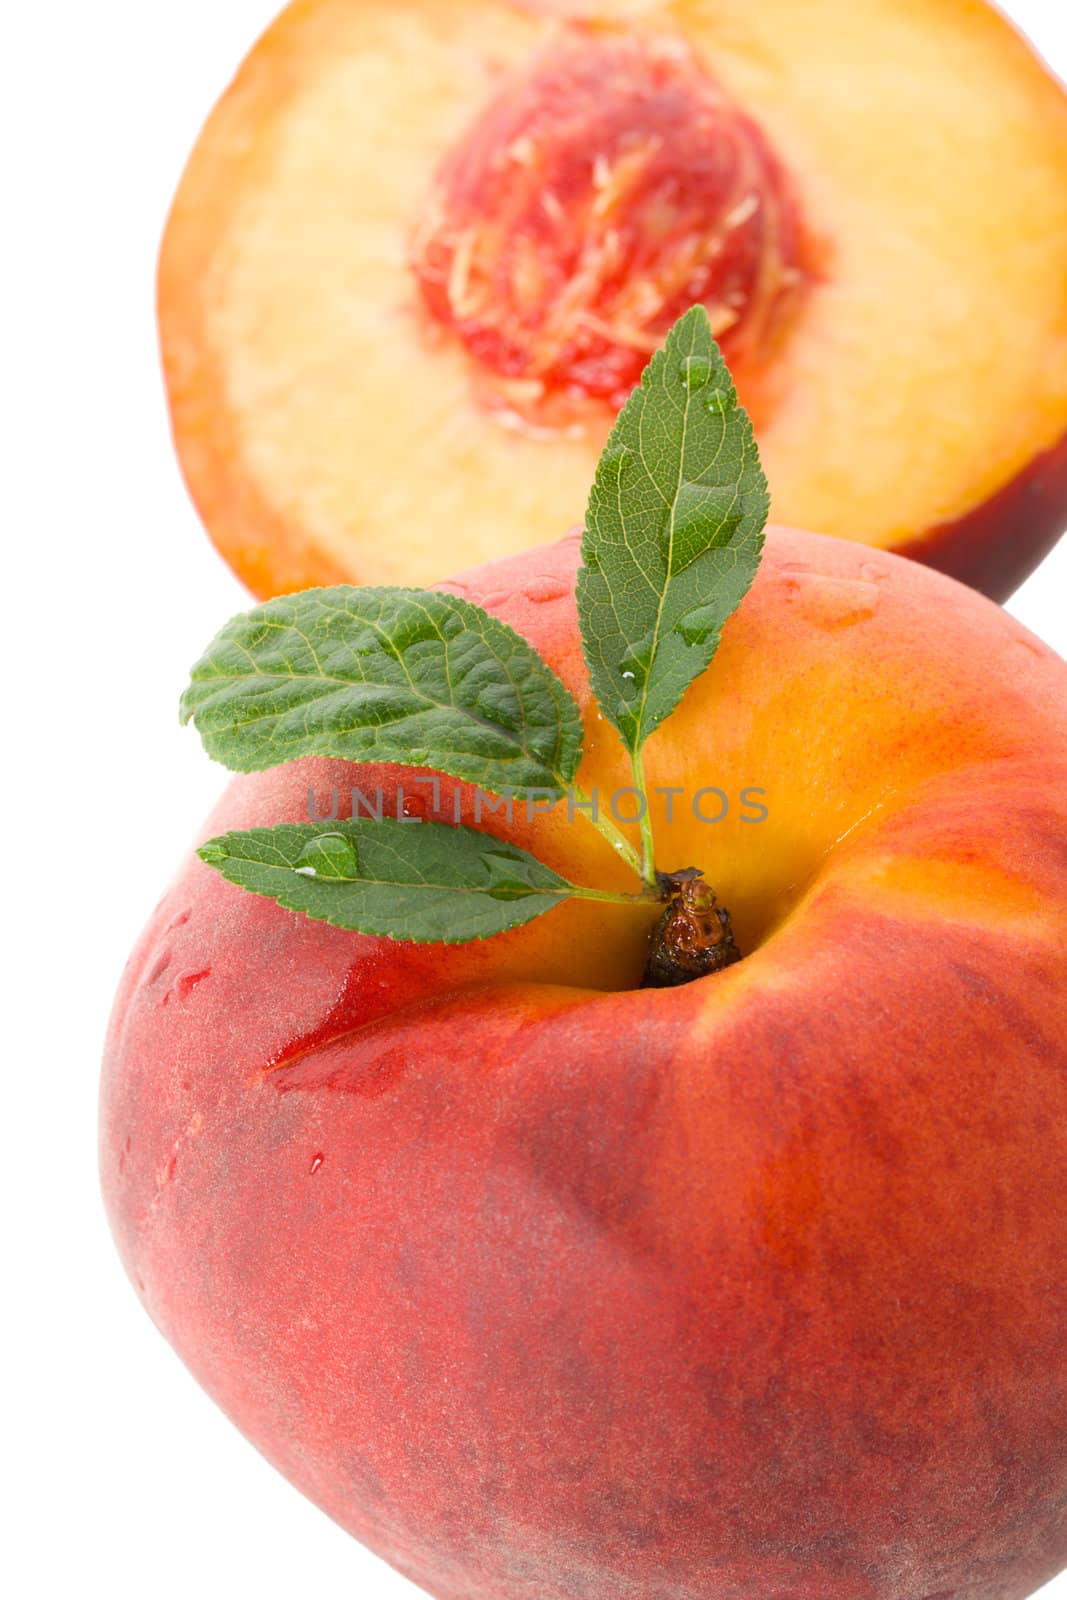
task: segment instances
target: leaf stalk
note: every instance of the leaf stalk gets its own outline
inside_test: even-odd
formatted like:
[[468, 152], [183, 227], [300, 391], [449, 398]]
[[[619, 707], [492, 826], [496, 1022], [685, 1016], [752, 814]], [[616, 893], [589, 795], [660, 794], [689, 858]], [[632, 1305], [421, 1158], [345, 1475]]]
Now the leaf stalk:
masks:
[[643, 746], [639, 746], [631, 753], [631, 763], [635, 787], [641, 800], [640, 821], [640, 828], [642, 847], [641, 871], [643, 879], [647, 882], [656, 883], [654, 838], [647, 784], [644, 768]]
[[642, 856], [611, 817], [601, 814], [599, 808], [583, 789], [572, 785], [573, 804], [587, 814], [589, 820], [636, 875], [648, 888], [657, 889], [654, 870], [649, 870], [642, 860]]

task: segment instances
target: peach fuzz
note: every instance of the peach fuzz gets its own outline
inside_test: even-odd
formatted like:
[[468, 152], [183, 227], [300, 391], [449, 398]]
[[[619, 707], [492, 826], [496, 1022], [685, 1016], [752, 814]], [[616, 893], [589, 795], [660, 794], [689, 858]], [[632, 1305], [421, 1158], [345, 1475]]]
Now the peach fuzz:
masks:
[[[650, 785], [766, 788], [767, 821], [699, 824], [685, 806], [656, 819], [662, 866], [701, 865], [732, 911], [744, 961], [679, 991], [637, 991], [649, 912], [582, 902], [487, 943], [444, 950], [365, 938], [299, 919], [190, 860], [158, 906], [124, 976], [107, 1044], [101, 1143], [105, 1198], [125, 1264], [146, 1308], [206, 1389], [268, 1458], [344, 1527], [440, 1600], [935, 1600], [1020, 1600], [1067, 1562], [1067, 851], [1067, 666], [1012, 620], [954, 581], [862, 545], [775, 529], [753, 590], [727, 628], [718, 658], [647, 748]], [[574, 539], [469, 574], [452, 586], [509, 620], [541, 649], [578, 697], [589, 733], [581, 783], [605, 792], [628, 782], [617, 741], [595, 713], [582, 667], [573, 599]], [[307, 787], [397, 785], [397, 771], [311, 761], [233, 782], [204, 832], [304, 819]], [[505, 830], [583, 882], [628, 886], [629, 876], [597, 832], [560, 809]]]

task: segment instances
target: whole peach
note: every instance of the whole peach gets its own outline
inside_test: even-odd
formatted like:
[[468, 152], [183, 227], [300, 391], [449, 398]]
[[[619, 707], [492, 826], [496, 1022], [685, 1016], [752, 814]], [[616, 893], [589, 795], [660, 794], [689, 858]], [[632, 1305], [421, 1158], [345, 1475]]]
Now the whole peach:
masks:
[[[930, 570], [858, 545], [773, 529], [761, 572], [708, 671], [647, 749], [656, 818], [663, 867], [701, 866], [731, 910], [744, 959], [728, 971], [675, 990], [638, 990], [649, 912], [573, 902], [523, 929], [479, 945], [418, 947], [357, 936], [294, 916], [190, 861], [157, 909], [122, 982], [107, 1048], [102, 1125], [103, 1188], [122, 1256], [147, 1309], [207, 1390], [277, 1467], [352, 1533], [442, 1600], [1017, 1600], [1067, 1560], [1067, 666], [990, 603]], [[629, 781], [616, 737], [596, 715], [582, 666], [573, 598], [574, 540], [489, 567], [453, 585], [512, 622], [541, 649], [580, 699], [588, 730], [582, 783], [606, 800]], [[207, 831], [303, 819], [309, 795], [358, 787], [430, 809], [433, 789], [397, 772], [313, 761], [233, 782]], [[482, 819], [585, 882], [627, 886], [627, 871], [588, 823], [561, 804], [547, 816]], [[764, 821], [736, 799], [759, 789]]]

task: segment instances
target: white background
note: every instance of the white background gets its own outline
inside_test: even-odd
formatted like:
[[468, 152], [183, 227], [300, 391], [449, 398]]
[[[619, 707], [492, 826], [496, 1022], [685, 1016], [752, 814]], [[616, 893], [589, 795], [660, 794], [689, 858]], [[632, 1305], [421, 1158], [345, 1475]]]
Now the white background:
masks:
[[[6, 997], [2, 1149], [5, 1287], [4, 1429], [7, 1592], [18, 1600], [105, 1593], [113, 1600], [254, 1594], [261, 1600], [361, 1596], [397, 1600], [418, 1593], [350, 1540], [278, 1478], [201, 1394], [141, 1311], [113, 1252], [97, 1193], [94, 1131], [97, 1064], [108, 1008], [127, 950], [221, 783], [192, 734], [177, 729], [174, 700], [195, 653], [246, 597], [211, 549], [185, 499], [170, 449], [156, 361], [153, 318], [153, 261], [170, 194], [202, 118], [274, 8], [270, 0], [54, 0], [6, 10], [0, 107], [3, 120], [2, 375], [5, 459], [2, 485], [6, 747], [5, 974], [16, 974]], [[1067, 655], [1067, 539], [1011, 604], [1015, 614]], [[1019, 0], [1007, 8], [1067, 75], [1067, 22], [1060, 0]], [[1044, 1592], [1067, 1600], [1067, 1576]]]

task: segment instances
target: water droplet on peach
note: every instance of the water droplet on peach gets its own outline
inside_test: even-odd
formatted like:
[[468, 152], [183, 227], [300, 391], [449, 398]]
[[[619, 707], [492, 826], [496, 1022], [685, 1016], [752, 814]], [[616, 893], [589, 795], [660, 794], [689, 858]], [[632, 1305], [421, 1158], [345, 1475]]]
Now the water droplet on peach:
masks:
[[545, 603], [562, 597], [569, 593], [569, 585], [561, 580], [550, 578], [542, 578], [528, 585], [525, 591], [526, 598], [535, 603]]

